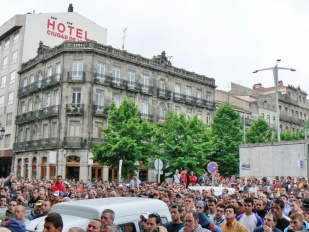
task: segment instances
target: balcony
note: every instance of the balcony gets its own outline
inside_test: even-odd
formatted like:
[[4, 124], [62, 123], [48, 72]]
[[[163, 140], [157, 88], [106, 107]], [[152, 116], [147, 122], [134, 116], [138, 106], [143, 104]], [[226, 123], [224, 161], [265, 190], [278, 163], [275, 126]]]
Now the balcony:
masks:
[[59, 110], [59, 105], [55, 105], [48, 107], [38, 110], [34, 110], [27, 113], [24, 113], [20, 115], [16, 116], [15, 123], [18, 125], [29, 122], [34, 121], [38, 119], [42, 119], [51, 117], [58, 116]]
[[83, 115], [84, 113], [84, 104], [74, 103], [68, 103], [70, 104], [66, 104], [66, 109], [65, 107], [66, 113], [66, 114], [73, 115]]
[[111, 86], [115, 88], [122, 89], [126, 89], [127, 84], [126, 81], [121, 79], [122, 78], [112, 77], [111, 82]]
[[52, 137], [54, 138], [48, 138], [36, 140], [33, 140], [24, 142], [14, 143], [13, 146], [13, 150], [16, 152], [24, 151], [39, 150], [51, 149], [55, 149], [57, 148], [58, 138]]
[[140, 91], [142, 94], [149, 95], [153, 95], [154, 89], [152, 86], [146, 85], [141, 84], [140, 87]]
[[286, 114], [280, 114], [280, 121], [283, 121], [296, 124], [301, 125], [301, 126], [308, 123], [307, 121], [293, 117], [285, 115]]
[[140, 87], [139, 83], [137, 83], [133, 81], [126, 81], [126, 85], [127, 91], [138, 92], [140, 91]]
[[44, 89], [55, 85], [60, 83], [60, 76], [62, 75], [58, 74], [54, 74], [54, 75], [47, 77], [41, 80], [41, 86], [40, 84], [41, 89]]
[[82, 137], [64, 137], [64, 144], [63, 144], [65, 148], [82, 148]]
[[150, 114], [143, 113], [139, 113], [139, 115], [142, 120], [145, 119], [149, 122], [153, 122], [154, 120], [154, 116]]
[[92, 138], [91, 141], [97, 143], [98, 144], [102, 144], [107, 141], [107, 139], [101, 138]]
[[81, 71], [71, 71], [73, 72], [68, 72], [68, 82], [85, 82], [85, 72]]
[[164, 89], [158, 88], [157, 91], [157, 96], [160, 98], [166, 99], [170, 99], [171, 97], [171, 91]]
[[105, 106], [95, 105], [93, 105], [93, 112], [94, 116], [107, 117], [108, 117], [108, 113], [109, 107]]
[[173, 96], [173, 100], [177, 102], [182, 102], [183, 104], [186, 100], [186, 95], [181, 94], [179, 93], [175, 93], [174, 91]]
[[109, 86], [110, 86], [111, 82], [111, 77], [107, 75], [103, 74], [95, 73], [94, 82], [96, 84], [104, 85]]

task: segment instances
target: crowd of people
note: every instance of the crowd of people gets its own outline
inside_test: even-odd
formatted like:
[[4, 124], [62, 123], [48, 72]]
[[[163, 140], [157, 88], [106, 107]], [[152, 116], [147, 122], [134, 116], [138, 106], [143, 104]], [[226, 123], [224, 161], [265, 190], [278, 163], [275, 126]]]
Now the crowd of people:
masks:
[[[189, 175], [185, 170], [180, 173], [177, 169], [170, 180], [160, 184], [141, 182], [135, 174], [129, 184], [118, 184], [113, 181], [96, 180], [96, 181], [63, 180], [62, 176], [58, 176], [53, 180], [17, 180], [12, 172], [8, 178], [0, 180], [0, 214], [1, 226], [14, 232], [25, 231], [25, 227], [34, 219], [45, 216], [44, 231], [62, 231], [63, 223], [60, 215], [51, 212], [52, 206], [66, 201], [85, 200], [99, 198], [122, 197], [135, 197], [152, 198], [163, 201], [170, 210], [172, 220], [163, 224], [159, 215], [153, 212], [147, 212], [139, 216], [143, 232], [161, 231], [176, 232], [222, 231], [227, 232], [261, 232], [265, 231], [286, 232], [304, 230], [309, 230], [309, 186], [306, 178], [285, 176], [269, 179], [265, 177], [260, 179], [254, 177], [238, 178], [233, 175], [224, 179], [218, 172], [211, 179], [208, 173], [204, 173], [200, 176], [196, 177], [192, 171]], [[111, 209], [107, 209], [102, 212], [101, 219], [94, 219], [90, 221], [86, 231], [120, 231], [114, 222], [116, 216]], [[190, 186], [209, 186], [196, 191], [190, 190]], [[218, 196], [214, 195], [216, 187], [222, 187], [222, 193]], [[80, 228], [70, 228], [70, 232], [76, 232], [85, 231]], [[136, 228], [124, 231], [138, 231], [140, 228]]]

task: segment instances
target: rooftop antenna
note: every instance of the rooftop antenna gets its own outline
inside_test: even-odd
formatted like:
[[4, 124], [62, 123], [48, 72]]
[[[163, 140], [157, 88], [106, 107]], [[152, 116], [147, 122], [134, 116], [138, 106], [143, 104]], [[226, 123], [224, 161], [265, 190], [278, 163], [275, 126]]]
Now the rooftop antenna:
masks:
[[123, 29], [123, 35], [122, 39], [123, 41], [122, 46], [122, 50], [124, 50], [124, 45], [126, 34], [126, 30], [127, 32], [128, 27], [127, 27]]

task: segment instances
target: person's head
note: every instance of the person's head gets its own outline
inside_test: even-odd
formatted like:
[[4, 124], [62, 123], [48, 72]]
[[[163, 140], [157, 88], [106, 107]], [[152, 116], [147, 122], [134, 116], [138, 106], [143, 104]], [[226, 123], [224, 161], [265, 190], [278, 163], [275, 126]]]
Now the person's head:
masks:
[[46, 195], [47, 197], [46, 192], [44, 189], [40, 189], [42, 190], [39, 190], [39, 195], [40, 199], [45, 200], [46, 200]]
[[186, 227], [190, 227], [190, 229], [194, 230], [198, 227], [199, 223], [199, 216], [197, 211], [188, 211], [186, 215], [184, 220], [185, 224]]
[[167, 197], [163, 197], [162, 200], [165, 204], [166, 203], [167, 206], [170, 207], [170, 203], [171, 203], [169, 198]]
[[205, 189], [202, 194], [204, 198], [209, 197], [211, 197], [212, 196], [211, 191], [210, 189]]
[[216, 209], [216, 205], [217, 201], [216, 198], [212, 197], [209, 197], [208, 200], [208, 208], [211, 213], [214, 213]]
[[33, 199], [37, 199], [39, 196], [39, 189], [38, 188], [34, 188], [31, 193], [31, 198]]
[[76, 227], [72, 227], [67, 231], [70, 232], [85, 232], [82, 228]]
[[234, 220], [237, 214], [237, 208], [233, 205], [229, 205], [225, 207], [225, 216], [226, 220]]
[[100, 232], [102, 227], [102, 222], [98, 219], [94, 219], [90, 221], [87, 227], [86, 232]]
[[290, 215], [290, 226], [289, 226], [292, 230], [297, 231], [299, 231], [303, 229], [303, 218], [301, 214], [297, 213], [292, 213], [294, 214]]
[[57, 213], [53, 212], [50, 212], [45, 219], [43, 232], [61, 232], [63, 227], [63, 221], [61, 215]]
[[236, 195], [233, 196], [236, 196], [236, 197], [231, 197], [230, 202], [229, 200], [229, 204], [233, 205], [238, 208], [238, 201], [237, 197]]
[[62, 183], [62, 177], [63, 176], [59, 175], [57, 177], [57, 183], [60, 184]]
[[[101, 232], [118, 232], [119, 230], [117, 226], [113, 224], [109, 225], [111, 224], [106, 224], [102, 226]], [[130, 226], [132, 225], [127, 225]], [[126, 229], [125, 231], [127, 231]]]
[[147, 221], [147, 231], [149, 232], [156, 231], [159, 227], [161, 224], [161, 219], [159, 215], [154, 213], [150, 213], [152, 214], [149, 214]]
[[41, 210], [42, 214], [47, 215], [50, 211], [52, 207], [52, 205], [51, 201], [47, 200], [46, 200], [42, 202]]
[[267, 225], [268, 226], [273, 230], [277, 223], [277, 217], [275, 216], [276, 215], [270, 212], [268, 212], [265, 216], [263, 220], [264, 220], [264, 225]]
[[254, 199], [250, 197], [245, 199], [244, 200], [245, 214], [247, 215], [251, 215], [252, 213], [252, 211], [254, 207]]
[[196, 210], [199, 212], [206, 213], [208, 209], [205, 201], [198, 201], [196, 204]]
[[271, 212], [275, 214], [278, 219], [282, 219], [283, 215], [283, 213], [285, 206], [283, 201], [279, 199], [276, 199], [272, 201], [271, 208]]
[[186, 205], [189, 207], [195, 206], [194, 205], [195, 201], [193, 196], [189, 195], [185, 198]]
[[295, 213], [300, 211], [301, 210], [300, 207], [298, 200], [292, 200], [294, 201], [290, 201], [290, 205], [292, 213]]
[[113, 224], [115, 216], [115, 214], [113, 210], [109, 209], [105, 209], [105, 211], [104, 209], [101, 215], [101, 220], [103, 224]]
[[94, 199], [95, 198], [95, 194], [96, 194], [94, 190], [90, 190], [88, 194], [88, 199]]
[[11, 200], [9, 204], [8, 205], [8, 211], [14, 213], [17, 205], [17, 201], [15, 200]]
[[180, 206], [176, 205], [172, 205], [170, 208], [171, 217], [173, 222], [179, 222], [177, 221], [181, 220], [181, 216], [182, 208]]
[[225, 209], [225, 205], [223, 204], [218, 204], [216, 207], [216, 212], [215, 217], [218, 219], [222, 218], [223, 214], [224, 216]]
[[147, 231], [147, 220], [150, 213], [148, 212], [145, 213], [141, 215], [140, 216], [142, 229], [145, 231]]
[[15, 209], [14, 216], [16, 217], [14, 218], [20, 221], [24, 221], [26, 214], [26, 209], [25, 207], [21, 205], [17, 205]]
[[281, 193], [280, 198], [285, 204], [285, 205], [288, 204], [288, 196], [286, 194], [282, 194]]
[[266, 202], [263, 201], [265, 200], [259, 199], [258, 199], [256, 204], [256, 208], [259, 212], [260, 211], [264, 210], [266, 206]]
[[6, 207], [7, 205], [7, 200], [6, 196], [2, 195], [0, 195], [0, 206], [2, 207]]

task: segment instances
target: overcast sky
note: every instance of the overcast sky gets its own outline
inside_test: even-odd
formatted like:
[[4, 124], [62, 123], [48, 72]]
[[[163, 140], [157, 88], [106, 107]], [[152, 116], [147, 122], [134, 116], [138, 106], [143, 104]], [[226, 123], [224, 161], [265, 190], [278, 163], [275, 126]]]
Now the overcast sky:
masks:
[[171, 60], [174, 66], [215, 78], [218, 89], [227, 90], [229, 82], [234, 82], [251, 88], [254, 83], [261, 83], [265, 87], [274, 86], [272, 71], [266, 71], [253, 74], [252, 70], [273, 67], [277, 59], [282, 60], [279, 66], [297, 69], [296, 73], [284, 70], [279, 71], [279, 79], [283, 81], [285, 85], [290, 84], [297, 86], [309, 93], [309, 0], [303, 0], [107, 0], [57, 0], [53, 1], [39, 0], [10, 0], [0, 7], [0, 25], [16, 14], [23, 14], [34, 10], [38, 13], [63, 12], [67, 11], [69, 3], [73, 3], [74, 11], [93, 21], [108, 30], [107, 44], [120, 49], [122, 45], [122, 32], [124, 28], [128, 27], [125, 43], [125, 50], [132, 53], [139, 54], [148, 58], [158, 55], [164, 50], [168, 56], [173, 56]]

